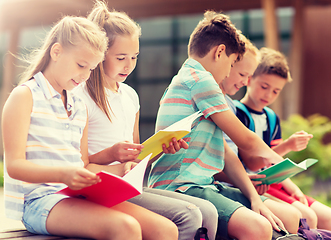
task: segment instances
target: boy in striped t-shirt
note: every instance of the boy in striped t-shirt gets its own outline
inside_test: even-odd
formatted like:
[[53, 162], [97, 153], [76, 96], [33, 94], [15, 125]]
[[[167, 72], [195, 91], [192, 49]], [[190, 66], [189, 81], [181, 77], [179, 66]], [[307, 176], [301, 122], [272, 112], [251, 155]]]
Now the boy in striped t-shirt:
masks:
[[[282, 221], [269, 210], [266, 203], [273, 200], [260, 198], [245, 171], [240, 161], [223, 140], [223, 130], [229, 135], [238, 146], [247, 151], [253, 156], [260, 156], [270, 163], [284, 160], [276, 154], [257, 136], [246, 128], [229, 109], [223, 94], [218, 85], [224, 78], [228, 76], [232, 65], [241, 58], [245, 50], [245, 44], [237, 30], [226, 15], [208, 11], [191, 35], [189, 43], [188, 58], [172, 81], [161, 99], [156, 125], [156, 130], [160, 130], [185, 117], [200, 110], [204, 115], [193, 123], [192, 130], [186, 137], [189, 147], [188, 149], [182, 149], [175, 154], [169, 155], [164, 155], [153, 164], [149, 178], [149, 187], [175, 191], [209, 200], [215, 205], [219, 213], [217, 238], [254, 239], [271, 239], [273, 226], [277, 231], [279, 226], [284, 228]], [[226, 187], [214, 182], [213, 174], [223, 171], [240, 190]], [[247, 224], [248, 220], [252, 224]]]

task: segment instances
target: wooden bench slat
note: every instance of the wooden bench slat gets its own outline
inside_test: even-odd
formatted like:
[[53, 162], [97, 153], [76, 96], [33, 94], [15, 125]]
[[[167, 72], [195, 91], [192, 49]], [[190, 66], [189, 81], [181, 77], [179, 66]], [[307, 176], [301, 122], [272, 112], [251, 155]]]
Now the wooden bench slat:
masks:
[[67, 238], [59, 236], [42, 235], [38, 235], [30, 233], [26, 230], [20, 229], [18, 230], [12, 230], [4, 231], [0, 232], [0, 240], [4, 239], [19, 240], [35, 240], [33, 239], [40, 240], [55, 240], [59, 239], [74, 240], [84, 240], [81, 238]]

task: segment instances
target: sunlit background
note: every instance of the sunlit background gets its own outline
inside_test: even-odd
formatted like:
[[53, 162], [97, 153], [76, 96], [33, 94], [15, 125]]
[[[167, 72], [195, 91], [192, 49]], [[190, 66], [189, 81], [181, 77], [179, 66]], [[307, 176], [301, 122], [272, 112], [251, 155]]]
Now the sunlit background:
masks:
[[[315, 192], [318, 196], [320, 201], [326, 202], [330, 201], [331, 155], [330, 135], [331, 125], [329, 118], [331, 117], [331, 69], [330, 65], [331, 61], [331, 0], [175, 0], [117, 0], [108, 2], [109, 7], [125, 11], [139, 23], [142, 29], [142, 35], [140, 41], [140, 52], [136, 69], [125, 82], [135, 89], [140, 97], [141, 112], [140, 123], [140, 137], [142, 142], [154, 133], [154, 124], [160, 98], [173, 77], [187, 57], [187, 46], [189, 35], [203, 16], [203, 12], [208, 9], [219, 11], [224, 10], [230, 17], [233, 23], [259, 48], [263, 46], [272, 47], [282, 51], [288, 58], [294, 81], [286, 86], [273, 108], [282, 119], [285, 138], [297, 130], [305, 130], [315, 135], [311, 142], [306, 150], [290, 157], [298, 162], [308, 157], [318, 158], [320, 162], [314, 166], [312, 171], [300, 175], [299, 181], [306, 192]], [[50, 17], [59, 19], [62, 14], [68, 12], [72, 14], [80, 13], [85, 16], [92, 7], [93, 0], [0, 0], [0, 108], [14, 85], [18, 82], [20, 73], [24, 67], [21, 61], [13, 59], [7, 51], [12, 48], [18, 47], [16, 54], [20, 59], [39, 46], [46, 33], [51, 28], [51, 23], [46, 20]], [[244, 93], [246, 89], [242, 89], [234, 98], [239, 99]], [[26, 27], [21, 27], [33, 21], [39, 23]], [[2, 143], [0, 149], [0, 159], [2, 155]], [[10, 5], [9, 10], [3, 7]]]

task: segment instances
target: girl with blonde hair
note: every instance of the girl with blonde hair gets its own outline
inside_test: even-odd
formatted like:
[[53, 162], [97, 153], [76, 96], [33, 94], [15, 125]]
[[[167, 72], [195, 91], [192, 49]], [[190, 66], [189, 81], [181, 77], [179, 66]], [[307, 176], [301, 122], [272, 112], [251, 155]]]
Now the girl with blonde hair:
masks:
[[[155, 239], [177, 239], [177, 230], [174, 224], [169, 220], [131, 203], [125, 202], [109, 208], [78, 198], [73, 198], [55, 193], [67, 186], [76, 190], [90, 186], [100, 181], [98, 177], [90, 168], [87, 151], [87, 113], [85, 104], [69, 91], [87, 80], [92, 70], [103, 60], [107, 45], [107, 38], [104, 32], [94, 23], [85, 18], [77, 17], [64, 17], [52, 29], [47, 36], [41, 49], [35, 53], [27, 70], [22, 79], [21, 84], [12, 91], [4, 106], [2, 124], [4, 148], [4, 160], [6, 168], [5, 177], [5, 204], [7, 217], [21, 220], [29, 232], [37, 234], [49, 234], [70, 237], [79, 237], [99, 239], [143, 239], [153, 239], [152, 233]], [[125, 170], [133, 168], [133, 163], [126, 163], [116, 166], [108, 166], [109, 171], [122, 175]], [[145, 229], [143, 222], [148, 220], [160, 223], [158, 227], [155, 223], [154, 230]]]

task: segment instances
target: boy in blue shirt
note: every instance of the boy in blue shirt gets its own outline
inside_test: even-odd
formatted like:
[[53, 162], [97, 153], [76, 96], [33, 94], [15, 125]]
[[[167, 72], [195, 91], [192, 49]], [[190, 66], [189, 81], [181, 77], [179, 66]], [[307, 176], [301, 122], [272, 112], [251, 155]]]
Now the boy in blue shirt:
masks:
[[[291, 81], [288, 63], [284, 55], [278, 51], [268, 48], [261, 48], [260, 52], [261, 56], [261, 60], [252, 77], [248, 81], [246, 94], [240, 102], [236, 102], [237, 108], [237, 117], [249, 128], [254, 131], [277, 153], [282, 156], [291, 151], [300, 151], [306, 148], [309, 141], [313, 136], [303, 131], [296, 132], [287, 139], [283, 141], [281, 137], [281, 128], [278, 116], [267, 106], [271, 104], [276, 100], [286, 83]], [[267, 193], [290, 204], [298, 209], [304, 218], [306, 218], [310, 228], [318, 228], [331, 230], [331, 208], [302, 193], [302, 192], [289, 178], [281, 183], [275, 184], [271, 184]], [[250, 170], [254, 170], [264, 167], [263, 162], [253, 165], [245, 158], [245, 154], [240, 154], [241, 159], [246, 167]]]
[[[189, 143], [189, 148], [181, 150], [170, 156], [163, 156], [153, 163], [149, 178], [149, 187], [175, 191], [209, 200], [215, 205], [219, 213], [217, 238], [252, 239], [271, 239], [273, 226], [277, 231], [279, 226], [284, 228], [282, 221], [272, 213], [266, 205], [269, 202], [273, 201], [259, 196], [247, 175], [239, 159], [223, 140], [223, 130], [227, 133], [240, 148], [248, 152], [252, 157], [257, 156], [264, 159], [268, 164], [284, 160], [279, 155], [274, 153], [260, 138], [246, 128], [229, 109], [223, 94], [218, 85], [224, 78], [228, 76], [232, 65], [241, 58], [245, 51], [245, 45], [238, 30], [233, 25], [226, 15], [216, 13], [211, 11], [207, 11], [204, 18], [198, 25], [191, 35], [188, 48], [189, 57], [172, 81], [161, 100], [156, 123], [156, 131], [164, 128], [199, 110], [203, 113], [203, 117], [195, 121], [192, 126], [192, 130], [185, 138]], [[240, 190], [226, 187], [214, 181], [213, 174], [223, 171]]]

